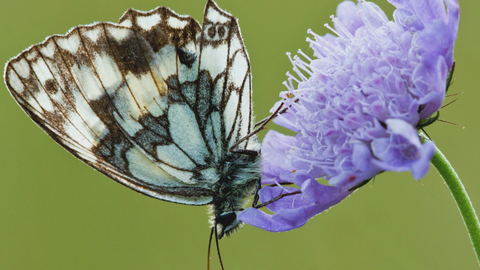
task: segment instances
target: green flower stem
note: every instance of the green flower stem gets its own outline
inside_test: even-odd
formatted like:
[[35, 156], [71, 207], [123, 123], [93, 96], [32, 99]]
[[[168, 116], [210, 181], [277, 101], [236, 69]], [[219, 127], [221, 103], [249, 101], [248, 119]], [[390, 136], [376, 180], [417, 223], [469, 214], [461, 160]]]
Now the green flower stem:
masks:
[[[476, 254], [478, 261], [480, 265], [480, 223], [467, 193], [462, 183], [457, 174], [449, 162], [440, 150], [436, 147], [436, 151], [431, 161], [432, 164], [444, 180], [448, 187], [459, 209], [461, 216], [462, 216]], [[429, 140], [427, 136], [421, 131], [420, 135], [422, 142]]]

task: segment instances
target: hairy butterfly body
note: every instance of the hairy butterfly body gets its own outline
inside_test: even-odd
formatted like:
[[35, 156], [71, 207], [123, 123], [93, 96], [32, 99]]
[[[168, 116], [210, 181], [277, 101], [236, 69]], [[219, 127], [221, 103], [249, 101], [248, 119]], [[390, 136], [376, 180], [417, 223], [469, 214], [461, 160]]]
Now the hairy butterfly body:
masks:
[[211, 223], [219, 231], [218, 238], [235, 231], [242, 223], [235, 216], [243, 207], [246, 198], [251, 195], [260, 176], [260, 145], [255, 134], [237, 144], [253, 130], [250, 64], [237, 21], [233, 16], [220, 9], [213, 1], [209, 0], [206, 5], [202, 26], [191, 17], [178, 15], [165, 7], [159, 7], [146, 13], [130, 9], [122, 16], [118, 24], [102, 22], [73, 28], [64, 36], [56, 35], [48, 37], [43, 43], [32, 46], [7, 63], [5, 71], [5, 82], [13, 97], [31, 119], [59, 144], [75, 156], [102, 173], [120, 183], [143, 194], [166, 201], [192, 205], [211, 205]]

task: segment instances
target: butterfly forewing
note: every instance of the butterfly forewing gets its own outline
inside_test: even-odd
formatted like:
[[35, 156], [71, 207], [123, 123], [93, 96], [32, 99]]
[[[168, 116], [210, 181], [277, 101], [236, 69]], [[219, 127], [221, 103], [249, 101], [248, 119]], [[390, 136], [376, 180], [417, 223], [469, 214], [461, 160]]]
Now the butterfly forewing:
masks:
[[[213, 94], [212, 106], [219, 109], [219, 113], [223, 115], [222, 130], [223, 145], [219, 149], [228, 149], [233, 145], [241, 138], [245, 137], [251, 129], [252, 116], [251, 109], [252, 105], [251, 100], [251, 80], [250, 65], [247, 53], [245, 49], [238, 25], [237, 20], [229, 14], [221, 10], [213, 3], [208, 2], [203, 22], [202, 45], [200, 69], [207, 74], [213, 79], [215, 90]], [[246, 143], [239, 145], [240, 148], [246, 148]]]
[[[214, 195], [213, 184], [219, 180], [218, 164], [237, 140], [248, 134], [251, 128], [251, 80], [249, 60], [242, 40], [236, 19], [218, 8], [214, 2], [208, 1], [205, 11], [203, 28], [191, 17], [178, 15], [163, 6], [146, 13], [130, 9], [121, 18], [119, 24], [101, 23], [73, 28], [66, 36], [51, 36], [42, 43], [31, 47], [9, 62], [5, 71], [5, 81], [12, 95], [28, 115], [56, 141], [74, 155], [96, 169], [117, 181], [141, 193], [164, 200], [187, 204], [206, 204], [211, 202]], [[238, 147], [247, 148], [248, 140]]]

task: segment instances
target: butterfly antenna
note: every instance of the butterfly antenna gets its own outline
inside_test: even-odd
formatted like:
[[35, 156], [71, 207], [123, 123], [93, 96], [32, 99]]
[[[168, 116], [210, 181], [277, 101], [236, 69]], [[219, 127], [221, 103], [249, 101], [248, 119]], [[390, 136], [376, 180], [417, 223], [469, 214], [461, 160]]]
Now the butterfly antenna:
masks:
[[222, 261], [220, 251], [217, 233], [217, 228], [216, 223], [214, 227], [215, 233], [215, 239], [217, 250], [219, 260], [221, 267], [222, 270], [224, 270], [223, 262]]
[[210, 270], [210, 257], [211, 259], [210, 254], [211, 249], [212, 237], [214, 232], [214, 228], [212, 226], [212, 228], [209, 239], [208, 251], [207, 264], [207, 270]]

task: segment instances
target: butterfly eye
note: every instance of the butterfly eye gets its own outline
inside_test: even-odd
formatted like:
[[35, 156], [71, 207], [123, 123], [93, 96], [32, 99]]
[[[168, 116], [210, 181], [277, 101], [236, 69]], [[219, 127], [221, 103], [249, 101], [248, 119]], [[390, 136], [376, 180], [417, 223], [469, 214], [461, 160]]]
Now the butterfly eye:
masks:
[[237, 216], [235, 212], [230, 212], [226, 213], [223, 213], [216, 217], [216, 223], [221, 224], [222, 224], [224, 228], [228, 226], [234, 222], [236, 220]]

